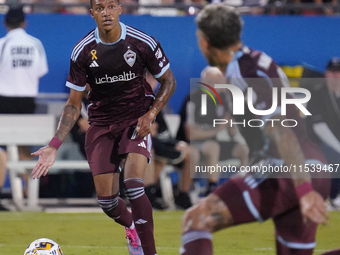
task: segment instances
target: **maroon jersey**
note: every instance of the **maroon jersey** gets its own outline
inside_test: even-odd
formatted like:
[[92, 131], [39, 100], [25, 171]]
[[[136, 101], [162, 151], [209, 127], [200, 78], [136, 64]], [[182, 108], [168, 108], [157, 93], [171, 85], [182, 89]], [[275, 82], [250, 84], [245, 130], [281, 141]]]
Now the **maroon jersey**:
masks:
[[[280, 88], [284, 86], [290, 86], [287, 77], [280, 67], [267, 55], [260, 51], [254, 50], [245, 46], [236, 53], [234, 59], [228, 66], [226, 71], [226, 75], [230, 83], [240, 88], [244, 93], [246, 102], [247, 96], [246, 90], [248, 86], [253, 88], [253, 105], [255, 109], [263, 110], [270, 109], [272, 105], [272, 87], [278, 87], [278, 106], [276, 110], [273, 114], [281, 114], [281, 97]], [[287, 107], [287, 113], [284, 118], [297, 120], [298, 125], [292, 128], [296, 135], [306, 159], [318, 159], [323, 161], [324, 159], [317, 149], [315, 144], [308, 138], [303, 121], [300, 116], [298, 108], [294, 105], [289, 104]], [[269, 139], [264, 134], [261, 128], [257, 128], [248, 126], [237, 125], [247, 142], [252, 153], [266, 148], [271, 157], [280, 158], [275, 144], [268, 144]], [[242, 122], [245, 118], [246, 122], [251, 119], [261, 119], [264, 117], [255, 115], [249, 111], [247, 106], [245, 106], [245, 115], [237, 115], [233, 116], [237, 122]], [[265, 117], [270, 120], [270, 115]], [[275, 125], [280, 124], [276, 121]], [[287, 123], [288, 126], [293, 123]], [[291, 97], [287, 94], [287, 98]]]
[[146, 69], [156, 78], [161, 77], [169, 67], [169, 61], [159, 43], [152, 37], [134, 28], [120, 23], [121, 29], [121, 38], [116, 42], [110, 44], [102, 42], [99, 36], [98, 28], [94, 29], [75, 45], [71, 54], [70, 69], [66, 85], [70, 88], [79, 91], [84, 91], [86, 83], [90, 84], [91, 89], [89, 97], [90, 104], [88, 108], [89, 118], [90, 123], [97, 125], [104, 125], [119, 124], [130, 125], [136, 123], [138, 118], [147, 112], [151, 106], [155, 97], [151, 88], [144, 78], [144, 74]]

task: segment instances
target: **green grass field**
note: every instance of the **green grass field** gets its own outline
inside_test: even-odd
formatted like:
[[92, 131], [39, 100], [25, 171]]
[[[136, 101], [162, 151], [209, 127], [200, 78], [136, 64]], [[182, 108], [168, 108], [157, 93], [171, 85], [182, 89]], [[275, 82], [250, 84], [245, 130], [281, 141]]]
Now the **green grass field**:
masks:
[[[125, 232], [123, 228], [109, 219], [102, 213], [80, 213], [76, 214], [46, 213], [41, 212], [37, 213], [19, 212], [0, 212], [0, 255], [22, 255], [27, 245], [37, 238], [46, 237], [54, 240], [60, 245], [65, 255], [121, 255], [128, 254], [126, 249]], [[274, 239], [274, 231], [272, 221], [268, 221], [262, 224], [254, 223], [228, 229], [219, 232], [214, 235], [214, 254], [219, 255], [226, 254], [259, 255], [275, 254]], [[180, 224], [183, 211], [177, 211], [173, 212], [154, 212], [156, 242], [158, 250], [158, 255], [173, 255], [177, 254], [180, 246]], [[314, 254], [319, 254], [328, 249], [340, 247], [340, 212], [330, 212], [331, 218], [327, 227], [320, 226], [317, 237], [318, 244]]]

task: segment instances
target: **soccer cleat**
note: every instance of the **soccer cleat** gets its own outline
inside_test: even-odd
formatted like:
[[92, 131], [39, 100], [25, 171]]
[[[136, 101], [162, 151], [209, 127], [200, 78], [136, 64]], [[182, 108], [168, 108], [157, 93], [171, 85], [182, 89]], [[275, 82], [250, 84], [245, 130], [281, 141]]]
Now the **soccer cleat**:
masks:
[[126, 228], [125, 226], [126, 234], [127, 244], [128, 250], [130, 255], [144, 255], [143, 248], [142, 250], [141, 242], [139, 238], [135, 228], [134, 229]]

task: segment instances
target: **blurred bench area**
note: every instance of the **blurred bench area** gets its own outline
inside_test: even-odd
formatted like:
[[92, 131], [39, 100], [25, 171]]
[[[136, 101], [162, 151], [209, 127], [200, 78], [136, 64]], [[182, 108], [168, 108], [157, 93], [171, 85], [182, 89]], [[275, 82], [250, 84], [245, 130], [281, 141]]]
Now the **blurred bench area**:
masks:
[[[51, 168], [48, 176], [43, 177], [39, 180], [31, 178], [31, 171], [37, 163], [37, 159], [27, 160], [20, 160], [18, 146], [30, 146], [32, 152], [47, 144], [54, 135], [60, 113], [65, 103], [66, 94], [41, 94], [37, 99], [37, 108], [35, 114], [0, 114], [0, 144], [6, 147], [7, 155], [8, 159], [7, 164], [7, 179], [3, 189], [2, 196], [12, 198], [15, 209], [20, 210], [41, 210], [39, 198], [52, 198], [85, 197], [90, 198], [94, 197], [94, 189], [91, 175], [87, 161], [81, 154], [77, 146], [69, 136], [65, 140], [63, 145], [58, 152], [56, 162]], [[84, 175], [88, 181], [84, 183]]]

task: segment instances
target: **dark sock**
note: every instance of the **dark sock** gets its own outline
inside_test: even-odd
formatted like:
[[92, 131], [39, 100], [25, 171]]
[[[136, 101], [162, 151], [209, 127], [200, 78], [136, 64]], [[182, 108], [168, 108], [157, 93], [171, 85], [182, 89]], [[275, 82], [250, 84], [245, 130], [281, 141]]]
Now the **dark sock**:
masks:
[[145, 255], [155, 255], [156, 251], [154, 238], [153, 231], [153, 225], [152, 208], [150, 203], [144, 191], [144, 187], [143, 180], [138, 178], [129, 178], [124, 181], [125, 189], [125, 193], [130, 202], [132, 211], [133, 218], [138, 235], [141, 241], [142, 247]]
[[180, 250], [180, 254], [183, 255], [213, 255], [212, 237], [211, 233], [210, 233], [206, 231], [189, 231], [182, 235], [182, 246]]
[[118, 197], [118, 194], [115, 195], [107, 197], [102, 197], [98, 196], [97, 198], [100, 206], [105, 213], [111, 218], [115, 220], [117, 223], [126, 227], [130, 227], [132, 224], [132, 216], [131, 212], [128, 211], [125, 203], [122, 199]]

